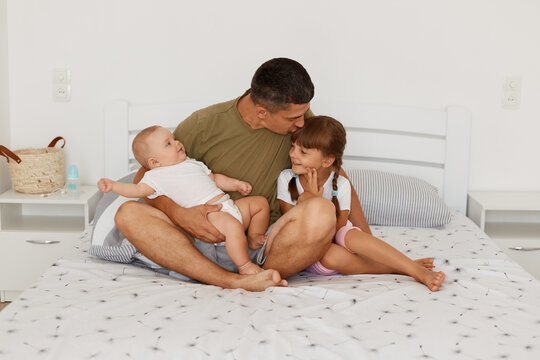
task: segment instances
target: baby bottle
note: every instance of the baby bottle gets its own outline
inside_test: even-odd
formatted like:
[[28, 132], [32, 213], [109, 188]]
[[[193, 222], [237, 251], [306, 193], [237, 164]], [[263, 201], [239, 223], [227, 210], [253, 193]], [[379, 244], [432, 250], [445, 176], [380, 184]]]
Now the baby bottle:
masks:
[[76, 165], [70, 165], [68, 169], [67, 180], [66, 185], [67, 193], [68, 197], [71, 197], [76, 198], [80, 196], [80, 181], [78, 171], [78, 169]]

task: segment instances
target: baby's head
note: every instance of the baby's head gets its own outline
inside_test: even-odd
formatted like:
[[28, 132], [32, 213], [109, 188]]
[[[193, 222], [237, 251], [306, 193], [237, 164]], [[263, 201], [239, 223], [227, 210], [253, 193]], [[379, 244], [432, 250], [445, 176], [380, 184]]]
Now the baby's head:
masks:
[[159, 167], [174, 165], [182, 162], [187, 158], [183, 144], [176, 140], [170, 131], [160, 126], [151, 126], [139, 132], [133, 141], [132, 148], [135, 158], [144, 168], [148, 170]]

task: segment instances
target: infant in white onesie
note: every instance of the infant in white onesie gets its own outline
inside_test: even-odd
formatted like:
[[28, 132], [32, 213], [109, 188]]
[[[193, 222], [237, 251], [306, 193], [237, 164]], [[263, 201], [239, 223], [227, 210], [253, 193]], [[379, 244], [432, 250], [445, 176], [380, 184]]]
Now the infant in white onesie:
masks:
[[[251, 262], [247, 248], [249, 242], [250, 248], [255, 248], [264, 242], [269, 220], [269, 206], [266, 198], [259, 196], [246, 197], [233, 202], [224, 191], [237, 191], [246, 196], [253, 190], [249, 183], [220, 174], [213, 174], [204, 163], [187, 157], [183, 144], [176, 140], [170, 131], [160, 126], [152, 126], [141, 131], [133, 140], [133, 153], [140, 164], [147, 170], [140, 182], [136, 184], [122, 183], [103, 178], [98, 183], [99, 189], [104, 192], [112, 191], [126, 197], [134, 198], [145, 197], [151, 199], [165, 195], [184, 208], [207, 204], [222, 204], [221, 212], [208, 212], [208, 220], [226, 237], [225, 244], [228, 255], [237, 267], [240, 274], [253, 274], [263, 271], [259, 266]], [[248, 242], [244, 233], [248, 229]]]

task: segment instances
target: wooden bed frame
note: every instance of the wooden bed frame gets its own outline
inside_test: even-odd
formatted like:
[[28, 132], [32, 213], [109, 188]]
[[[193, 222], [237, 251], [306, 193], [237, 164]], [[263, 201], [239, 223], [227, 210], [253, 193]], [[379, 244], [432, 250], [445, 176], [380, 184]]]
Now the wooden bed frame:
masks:
[[[344, 162], [344, 169], [361, 168], [382, 170], [420, 178], [434, 185], [447, 205], [465, 214], [468, 184], [470, 128], [470, 113], [466, 108], [459, 106], [450, 106], [443, 110], [396, 106], [338, 102], [327, 102], [314, 100], [311, 105], [316, 114], [330, 115], [343, 123], [347, 130], [348, 136]], [[105, 168], [105, 177], [118, 178], [139, 167], [133, 156], [130, 143], [139, 131], [148, 126], [158, 124], [173, 130], [184, 119], [195, 111], [212, 104], [208, 102], [180, 102], [176, 103], [142, 104], [132, 103], [125, 100], [116, 100], [107, 104], [105, 111]]]

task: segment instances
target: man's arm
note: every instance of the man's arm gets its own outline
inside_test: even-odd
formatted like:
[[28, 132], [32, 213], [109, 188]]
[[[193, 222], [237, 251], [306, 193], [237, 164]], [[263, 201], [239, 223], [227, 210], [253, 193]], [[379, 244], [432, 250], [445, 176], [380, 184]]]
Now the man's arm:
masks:
[[[224, 241], [225, 237], [208, 221], [207, 216], [209, 212], [219, 211], [222, 205], [201, 205], [188, 208], [183, 208], [166, 196], [160, 196], [154, 199], [144, 199], [147, 203], [165, 213], [173, 223], [186, 231], [194, 237], [206, 242], [215, 243]], [[142, 178], [146, 170], [142, 167], [137, 173], [134, 179], [136, 185]]]
[[[355, 189], [351, 182], [351, 199], [349, 219], [354, 226], [359, 227], [363, 231], [367, 233], [372, 234], [369, 226], [366, 220]], [[340, 175], [345, 177], [348, 179], [347, 175], [343, 169], [341, 169]]]

